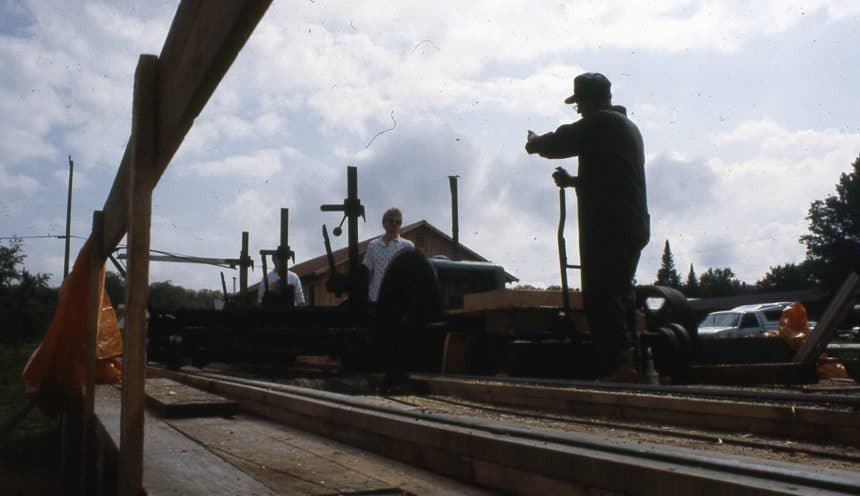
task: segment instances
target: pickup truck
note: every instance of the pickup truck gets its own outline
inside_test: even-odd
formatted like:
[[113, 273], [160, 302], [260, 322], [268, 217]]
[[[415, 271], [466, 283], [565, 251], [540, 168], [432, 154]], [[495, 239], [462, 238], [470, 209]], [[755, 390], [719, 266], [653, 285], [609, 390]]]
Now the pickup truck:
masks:
[[778, 329], [779, 320], [783, 310], [791, 302], [776, 302], [760, 304], [739, 306], [729, 310], [709, 313], [699, 325], [698, 330], [699, 337], [709, 338], [745, 337], [762, 335], [765, 331]]

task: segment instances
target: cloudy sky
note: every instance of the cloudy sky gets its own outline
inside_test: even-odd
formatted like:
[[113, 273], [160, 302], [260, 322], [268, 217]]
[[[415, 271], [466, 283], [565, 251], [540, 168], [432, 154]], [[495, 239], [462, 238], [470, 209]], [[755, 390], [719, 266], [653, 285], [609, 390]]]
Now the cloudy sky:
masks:
[[[614, 103], [625, 105], [645, 137], [652, 238], [642, 255], [637, 280], [648, 284], [655, 279], [665, 240], [669, 239], [679, 272], [729, 266], [741, 280], [754, 284], [771, 266], [803, 260], [804, 248], [797, 239], [807, 231], [806, 213], [811, 201], [825, 198], [860, 152], [858, 84], [860, 80], [860, 3], [852, 0], [708, 1], [582, 1], [356, 2], [275, 0], [187, 137], [155, 191], [151, 244], [155, 250], [209, 257], [239, 257], [242, 231], [249, 231], [252, 253], [277, 245], [280, 207], [290, 208], [290, 242], [299, 262], [323, 253], [320, 225], [336, 226], [339, 216], [319, 211], [319, 204], [341, 202], [346, 192], [346, 166], [359, 167], [359, 193], [369, 218], [360, 228], [362, 239], [381, 233], [380, 216], [388, 206], [401, 206], [407, 223], [423, 219], [450, 233], [449, 175], [459, 175], [461, 241], [532, 285], [558, 284], [556, 236], [559, 197], [550, 176], [556, 165], [576, 170], [576, 160], [552, 161], [524, 154], [526, 129], [545, 132], [578, 117], [564, 102], [576, 73], [601, 71], [613, 81]], [[63, 240], [49, 237], [64, 234], [69, 155], [75, 162], [72, 257], [89, 233], [92, 212], [105, 202], [129, 136], [133, 75], [138, 53], [159, 54], [178, 2], [0, 0], [0, 237], [23, 236], [27, 270], [50, 273], [57, 285], [63, 270]], [[153, 262], [150, 277], [196, 288], [220, 289], [219, 267]], [[568, 237], [572, 261], [576, 260], [575, 202], [570, 199]], [[334, 239], [334, 248], [345, 246], [345, 237]]]

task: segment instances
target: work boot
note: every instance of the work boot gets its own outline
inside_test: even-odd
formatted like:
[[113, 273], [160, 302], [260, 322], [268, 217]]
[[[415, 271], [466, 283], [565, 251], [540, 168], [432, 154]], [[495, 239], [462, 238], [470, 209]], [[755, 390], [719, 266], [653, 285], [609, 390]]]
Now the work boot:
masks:
[[600, 378], [600, 382], [640, 383], [640, 378], [635, 366], [634, 355], [636, 350], [632, 347], [616, 353], [614, 369], [610, 375]]

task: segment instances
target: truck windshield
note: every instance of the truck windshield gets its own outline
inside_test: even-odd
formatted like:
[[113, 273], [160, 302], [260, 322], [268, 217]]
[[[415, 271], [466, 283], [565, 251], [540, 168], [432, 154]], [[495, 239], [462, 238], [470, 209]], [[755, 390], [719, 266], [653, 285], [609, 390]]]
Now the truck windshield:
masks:
[[729, 312], [722, 312], [718, 313], [711, 313], [702, 321], [699, 327], [737, 327], [741, 316], [741, 313]]
[[781, 308], [774, 308], [776, 309], [771, 309], [763, 311], [764, 316], [768, 324], [773, 324], [778, 325], [783, 309]]

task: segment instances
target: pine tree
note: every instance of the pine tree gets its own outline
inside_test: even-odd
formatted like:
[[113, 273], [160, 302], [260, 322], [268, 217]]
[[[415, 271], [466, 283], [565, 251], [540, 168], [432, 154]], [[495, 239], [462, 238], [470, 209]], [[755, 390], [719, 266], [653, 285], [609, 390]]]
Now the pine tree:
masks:
[[687, 280], [684, 288], [687, 296], [699, 296], [699, 286], [698, 281], [694, 270], [692, 262], [687, 276]]
[[810, 233], [801, 237], [801, 241], [806, 245], [807, 262], [809, 262], [813, 277], [826, 287], [837, 288], [850, 271], [860, 271], [860, 155], [852, 165], [853, 170], [849, 173], [842, 173], [836, 188], [836, 194], [828, 196], [824, 201], [817, 200], [812, 203], [808, 212], [809, 228]]
[[655, 285], [667, 286], [677, 289], [681, 289], [681, 282], [680, 277], [674, 265], [674, 259], [670, 247], [669, 241], [665, 240], [664, 250], [661, 261], [661, 266], [657, 274], [657, 280], [655, 281]]

